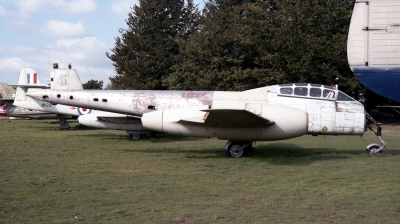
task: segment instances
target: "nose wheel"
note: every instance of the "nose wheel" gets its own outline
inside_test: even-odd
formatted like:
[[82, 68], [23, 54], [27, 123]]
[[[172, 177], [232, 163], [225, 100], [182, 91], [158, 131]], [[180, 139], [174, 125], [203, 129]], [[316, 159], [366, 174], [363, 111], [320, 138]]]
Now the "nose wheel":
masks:
[[375, 144], [371, 144], [366, 147], [366, 153], [371, 154], [383, 153], [382, 152], [381, 148], [380, 150], [381, 146], [380, 145], [373, 143]]

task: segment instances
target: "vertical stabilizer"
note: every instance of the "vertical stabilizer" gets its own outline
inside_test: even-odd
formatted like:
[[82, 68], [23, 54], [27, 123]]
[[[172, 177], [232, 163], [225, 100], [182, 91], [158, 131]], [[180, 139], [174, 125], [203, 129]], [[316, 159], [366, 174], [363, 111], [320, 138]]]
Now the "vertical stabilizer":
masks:
[[51, 89], [58, 90], [63, 90], [67, 91], [74, 90], [82, 90], [83, 88], [82, 84], [78, 75], [76, 69], [54, 69], [51, 73], [50, 78], [51, 76]]
[[348, 44], [347, 50], [349, 63], [352, 68], [365, 67], [399, 67], [400, 63], [400, 0], [376, 0], [362, 1], [358, 0], [355, 4], [349, 29]]
[[35, 70], [28, 68], [24, 68], [22, 69], [21, 69], [19, 78], [18, 83], [18, 85], [41, 85], [40, 81], [36, 72], [35, 71]]
[[26, 96], [27, 89], [30, 88], [45, 88], [46, 86], [47, 85], [42, 85], [36, 72], [36, 71], [30, 68], [24, 68], [22, 69], [21, 69], [17, 85], [11, 85], [17, 87], [17, 89], [15, 97], [14, 106], [17, 102], [26, 101], [32, 101], [32, 99], [31, 98]]
[[400, 0], [371, 0], [365, 1], [357, 0], [355, 3], [350, 25], [347, 46], [348, 61], [351, 69], [354, 72], [361, 84], [372, 91], [382, 96], [400, 103], [400, 8]]

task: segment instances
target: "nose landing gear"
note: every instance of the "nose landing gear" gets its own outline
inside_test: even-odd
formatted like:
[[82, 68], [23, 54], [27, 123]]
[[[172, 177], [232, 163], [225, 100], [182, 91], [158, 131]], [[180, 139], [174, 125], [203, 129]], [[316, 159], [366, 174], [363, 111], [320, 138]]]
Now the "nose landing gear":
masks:
[[[384, 140], [382, 136], [382, 123], [379, 123], [374, 120], [370, 114], [366, 113], [367, 118], [368, 120], [367, 125], [368, 129], [372, 131], [377, 137], [380, 140], [381, 144], [382, 145], [379, 145], [375, 143], [371, 144], [366, 147], [366, 153], [373, 154], [382, 153], [383, 149], [387, 146], [387, 144]], [[377, 130], [375, 131], [372, 126], [375, 125]], [[370, 123], [371, 121], [372, 125]]]

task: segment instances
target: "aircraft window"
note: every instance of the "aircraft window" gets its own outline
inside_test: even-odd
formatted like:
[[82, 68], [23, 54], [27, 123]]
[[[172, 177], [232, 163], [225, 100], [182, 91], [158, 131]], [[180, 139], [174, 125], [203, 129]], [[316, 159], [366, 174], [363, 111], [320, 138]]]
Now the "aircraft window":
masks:
[[307, 96], [308, 92], [308, 88], [304, 87], [296, 87], [294, 90], [294, 94], [296, 95], [303, 96]]
[[335, 97], [335, 92], [331, 90], [324, 90], [323, 93], [323, 97], [330, 98], [330, 99], [334, 99]]
[[339, 91], [337, 99], [337, 101], [354, 101], [354, 99], [348, 96], [342, 92]]
[[310, 96], [313, 97], [321, 97], [321, 92], [322, 92], [320, 88], [311, 88], [310, 91]]
[[97, 101], [98, 101], [98, 98], [95, 98], [92, 100]]
[[280, 91], [281, 94], [291, 95], [293, 93], [293, 89], [291, 88], [281, 88]]

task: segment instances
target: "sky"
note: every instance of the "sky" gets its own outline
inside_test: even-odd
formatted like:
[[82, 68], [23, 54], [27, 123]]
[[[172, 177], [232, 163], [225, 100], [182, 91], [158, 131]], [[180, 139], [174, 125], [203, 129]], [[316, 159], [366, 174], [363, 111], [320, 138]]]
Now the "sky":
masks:
[[[106, 51], [112, 54], [111, 50], [114, 46], [116, 37], [120, 37], [119, 28], [127, 28], [125, 20], [133, 5], [137, 4], [138, 0], [0, 0], [0, 82], [11, 84], [17, 84], [19, 73], [22, 68], [31, 68], [36, 71], [42, 84], [47, 84], [53, 67], [53, 63], [58, 63], [59, 68], [67, 68], [69, 62], [76, 69], [83, 84], [91, 79], [104, 81], [104, 86], [110, 82], [109, 77], [116, 74], [111, 60], [105, 56]], [[200, 7], [204, 6], [203, 0], [193, 0]]]

